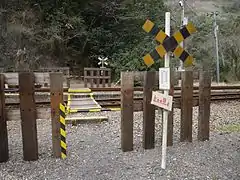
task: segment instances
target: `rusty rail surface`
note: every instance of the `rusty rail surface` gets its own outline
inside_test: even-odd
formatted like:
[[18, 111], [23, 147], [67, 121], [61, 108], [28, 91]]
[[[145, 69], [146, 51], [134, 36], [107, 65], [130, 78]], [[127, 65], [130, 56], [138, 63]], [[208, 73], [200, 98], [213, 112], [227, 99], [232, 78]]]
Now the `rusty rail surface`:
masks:
[[[46, 95], [45, 97], [49, 96], [48, 99], [44, 97], [44, 101], [42, 101], [36, 100], [36, 106], [38, 115], [38, 119], [49, 119], [50, 117], [50, 95]], [[225, 92], [217, 92], [211, 93], [211, 102], [223, 101], [240, 100], [240, 91], [236, 92], [231, 92], [227, 91]], [[15, 100], [12, 101], [14, 103], [7, 103], [6, 101], [6, 106], [7, 120], [18, 120], [20, 119], [19, 108], [19, 102], [15, 101], [20, 98], [15, 93]], [[98, 98], [98, 102], [103, 108], [107, 108], [109, 107], [113, 108], [120, 107], [121, 102], [120, 97], [113, 97], [109, 98]], [[143, 109], [143, 98], [141, 97], [136, 97], [135, 96], [133, 106], [134, 104], [134, 111], [142, 111]], [[181, 98], [180, 93], [175, 93], [174, 98], [174, 102], [173, 107], [176, 108], [181, 108]], [[198, 97], [198, 93], [194, 92], [196, 93], [193, 93], [193, 105], [194, 107], [198, 106], [199, 101]], [[67, 104], [67, 93], [64, 93], [64, 100]]]
[[[240, 89], [238, 90], [235, 89], [235, 91], [228, 89], [226, 90], [222, 91], [219, 92], [215, 90], [212, 90], [211, 95], [211, 101], [218, 101], [235, 100], [239, 100], [240, 98]], [[96, 98], [96, 100], [100, 105], [105, 106], [120, 106], [120, 93], [116, 95], [118, 96], [116, 97], [109, 97], [109, 95], [110, 94], [100, 95], [101, 97]], [[19, 98], [18, 94], [14, 93], [9, 93], [6, 97], [6, 106], [19, 106]], [[46, 105], [50, 104], [50, 97], [49, 93], [45, 94], [35, 94], [36, 104], [41, 105]], [[174, 96], [174, 101], [180, 101], [181, 97], [181, 93], [177, 91], [175, 91]], [[194, 101], [197, 101], [198, 99], [199, 93], [196, 91], [194, 91], [193, 96]], [[142, 101], [143, 99], [142, 95], [140, 93], [140, 97], [134, 97], [134, 101]], [[66, 103], [67, 103], [67, 93], [64, 93], [63, 98]], [[48, 92], [46, 91], [41, 91], [41, 92]], [[36, 91], [36, 92], [40, 92], [40, 91]], [[104, 96], [108, 96], [108, 97], [104, 97]]]
[[[96, 88], [98, 87], [94, 87], [89, 89], [93, 90], [91, 91], [94, 92], [112, 92], [121, 91], [121, 88], [119, 87], [106, 87], [100, 88], [102, 87]], [[211, 86], [211, 90], [240, 90], [240, 85], [231, 85], [229, 86]], [[50, 92], [50, 88], [48, 87], [42, 87], [38, 86], [35, 88], [35, 92]], [[10, 89], [5, 89], [5, 92], [8, 93], [18, 93], [19, 91], [19, 89], [17, 88], [8, 88]], [[134, 91], [143, 91], [143, 87], [134, 87]], [[175, 92], [177, 90], [181, 90], [181, 87], [179, 86], [175, 86], [174, 88]], [[64, 92], [68, 92], [69, 87], [65, 87], [63, 88]], [[198, 90], [199, 88], [198, 86], [194, 86], [193, 88], [194, 90]]]

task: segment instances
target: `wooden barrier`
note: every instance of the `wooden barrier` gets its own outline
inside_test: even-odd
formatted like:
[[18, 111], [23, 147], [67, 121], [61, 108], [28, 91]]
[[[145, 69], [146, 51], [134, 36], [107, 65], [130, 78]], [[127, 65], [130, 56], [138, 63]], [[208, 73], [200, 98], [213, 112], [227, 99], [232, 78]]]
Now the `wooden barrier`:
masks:
[[[40, 67], [42, 68], [31, 70], [31, 71], [35, 73], [50, 73], [59, 72], [63, 73], [64, 76], [70, 76], [70, 68], [68, 67]], [[4, 68], [0, 68], [0, 73], [16, 73], [20, 72], [16, 69], [12, 69], [12, 68], [9, 70], [5, 70]]]
[[44, 67], [40, 68], [38, 70], [34, 70], [34, 72], [46, 72], [50, 73], [59, 72], [63, 73], [63, 76], [68, 76], [69, 78], [70, 74], [70, 68], [68, 67], [53, 67], [49, 68], [47, 67]]
[[198, 124], [198, 140], [202, 141], [209, 140], [209, 129], [210, 111], [210, 98], [209, 98], [211, 95], [211, 75], [210, 71], [208, 71], [206, 67], [202, 67], [200, 76], [199, 95], [199, 110], [198, 119], [199, 117]]
[[[50, 83], [51, 95], [51, 108], [52, 130], [53, 128], [52, 135], [53, 153], [54, 157], [60, 157], [59, 149], [60, 147], [59, 135], [60, 131], [59, 118], [59, 103], [63, 103], [63, 73], [44, 73], [44, 77], [38, 73], [28, 72], [22, 72], [18, 74], [18, 81], [16, 81], [16, 78], [12, 78], [4, 73], [5, 74], [0, 74], [0, 162], [5, 162], [9, 160], [8, 144], [7, 123], [6, 125], [7, 116], [6, 118], [7, 110], [5, 107], [5, 102], [4, 83], [7, 82], [10, 84], [19, 85], [20, 114], [22, 132], [23, 152], [23, 159], [27, 161], [33, 161], [38, 159], [38, 148], [37, 131], [36, 120], [39, 113], [38, 108], [36, 108], [35, 97], [35, 88], [34, 84], [41, 84], [45, 82]], [[19, 114], [19, 110], [15, 113]]]
[[108, 87], [111, 87], [111, 69], [107, 68], [84, 68], [84, 86], [87, 87], [88, 87], [88, 83], [90, 83], [90, 86], [91, 88], [95, 86], [94, 85], [97, 87], [105, 87], [107, 83]]
[[122, 149], [124, 152], [133, 150], [133, 91], [133, 80], [134, 82], [133, 74], [131, 73], [126, 72], [121, 74], [121, 82], [123, 82], [121, 88], [121, 145]]
[[[49, 87], [49, 79], [48, 74], [51, 73], [55, 73], [59, 72], [63, 74], [64, 79], [63, 86], [67, 88], [71, 87], [70, 86], [70, 68], [68, 67], [55, 67], [57, 68], [52, 67], [50, 68], [41, 68], [31, 71], [34, 72], [36, 77], [40, 79], [42, 79], [41, 82], [41, 84], [35, 83], [35, 86], [38, 87]], [[12, 72], [4, 72], [2, 73], [6, 76], [6, 80], [8, 80], [4, 83], [6, 84], [10, 87], [14, 87], [18, 86], [18, 72], [14, 72], [14, 71]]]
[[34, 96], [34, 84], [35, 78], [33, 73], [29, 73], [27, 72], [25, 73], [20, 73], [19, 76], [19, 89], [20, 107], [21, 121], [22, 131], [23, 151], [24, 160], [28, 161], [37, 160], [38, 158], [38, 148], [37, 135], [36, 114], [36, 108]]
[[193, 72], [191, 71], [185, 71], [182, 75], [182, 91], [181, 100], [181, 120], [180, 137], [180, 141], [183, 141], [188, 140], [190, 143], [192, 140], [192, 117], [193, 99]]
[[[192, 141], [192, 108], [196, 103], [193, 99], [193, 79], [198, 79], [200, 76], [199, 93], [199, 113], [198, 136], [198, 140], [203, 141], [209, 138], [209, 120], [210, 116], [211, 84], [211, 79], [209, 73], [206, 71], [200, 71], [200, 73], [194, 73], [188, 70], [181, 72], [175, 73], [171, 72], [171, 87], [169, 92], [170, 96], [174, 94], [174, 81], [180, 79], [182, 80], [181, 97], [180, 105], [181, 111], [180, 139], [180, 141]], [[132, 126], [133, 122], [133, 88], [134, 90], [133, 84], [136, 73], [130, 72], [121, 72], [121, 96], [122, 94], [121, 103], [122, 110], [121, 121], [121, 146], [123, 151], [129, 151], [133, 150], [133, 130]], [[159, 77], [157, 72], [144, 72], [143, 105], [143, 149], [150, 149], [154, 148], [155, 134], [155, 107], [150, 104], [152, 93], [152, 91], [158, 89], [158, 85], [157, 87]], [[168, 131], [167, 145], [170, 146], [173, 144], [173, 118], [174, 108], [169, 114], [168, 127]]]
[[53, 156], [56, 157], [61, 157], [61, 149], [59, 145], [60, 143], [60, 135], [59, 131], [60, 131], [59, 112], [59, 107], [60, 103], [63, 103], [63, 78], [62, 74], [58, 74], [54, 73], [55, 74], [50, 74], [50, 79], [51, 103], [51, 110], [52, 128], [52, 136]]
[[0, 74], [0, 163], [8, 161], [9, 157], [8, 142], [7, 124], [6, 120], [5, 103], [4, 87], [4, 83], [5, 79], [4, 75]]
[[144, 92], [143, 101], [143, 148], [146, 149], [150, 149], [154, 148], [155, 136], [155, 106], [150, 104], [151, 102], [152, 97], [152, 93], [155, 81], [155, 72], [146, 72], [145, 76], [144, 77], [144, 87], [143, 94]]

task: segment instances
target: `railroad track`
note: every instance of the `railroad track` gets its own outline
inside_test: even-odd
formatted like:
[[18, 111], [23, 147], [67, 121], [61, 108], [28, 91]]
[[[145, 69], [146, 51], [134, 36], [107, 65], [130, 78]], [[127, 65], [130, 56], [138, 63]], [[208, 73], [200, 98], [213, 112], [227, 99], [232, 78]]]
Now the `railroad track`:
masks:
[[[211, 102], [222, 101], [240, 100], [240, 93], [235, 93], [225, 94], [221, 93], [223, 94], [212, 94], [211, 97]], [[108, 99], [99, 99], [98, 102], [101, 106], [106, 107], [120, 107], [121, 103], [121, 102], [120, 98], [110, 98]], [[175, 96], [174, 97], [175, 107], [179, 108], [180, 106], [181, 98], [182, 97], [177, 95]], [[137, 97], [135, 98], [134, 99], [134, 103], [141, 104], [143, 103], [143, 98], [141, 97]], [[194, 106], [198, 106], [198, 95], [193, 95], [193, 104]]]
[[[109, 87], [99, 88], [93, 87], [95, 88], [89, 88], [94, 92], [112, 92], [121, 91], [121, 88], [119, 87]], [[240, 85], [230, 85], [228, 86], [211, 86], [211, 90], [240, 90]], [[35, 92], [50, 92], [50, 88], [48, 87], [37, 87], [36, 89], [35, 87]], [[18, 93], [19, 91], [19, 89], [17, 88], [12, 88], [10, 89], [5, 89], [5, 93]], [[134, 91], [143, 91], [143, 87], [134, 87]], [[174, 88], [175, 92], [177, 90], [181, 90], [181, 87], [179, 86], [175, 86]], [[63, 90], [64, 92], [68, 92], [68, 88], [66, 87], [64, 87]], [[199, 88], [198, 86], [194, 86], [193, 88], [194, 90], [198, 90]]]
[[[212, 102], [217, 101], [238, 100], [240, 100], [240, 86], [215, 86], [217, 87], [212, 87], [211, 92], [211, 100]], [[120, 89], [118, 88], [102, 88], [98, 89], [93, 89], [93, 92], [100, 92], [97, 90], [104, 90], [104, 92], [118, 92], [118, 95], [114, 97], [104, 97], [104, 95], [98, 98], [96, 98], [96, 101], [103, 107], [120, 107], [120, 100], [121, 102], [120, 93]], [[36, 98], [36, 104], [39, 106], [43, 105], [47, 107], [50, 103], [50, 94], [45, 92], [49, 92], [48, 91], [47, 87], [43, 89], [38, 89], [36, 92], [44, 93], [38, 98]], [[15, 107], [19, 106], [19, 100], [18, 95], [16, 90], [13, 94], [12, 90], [11, 93], [7, 95], [6, 106], [15, 106]], [[176, 87], [175, 89], [174, 98], [174, 102], [178, 105], [181, 101], [181, 98], [180, 87]], [[197, 89], [195, 86], [193, 96], [194, 106], [198, 105], [198, 97], [199, 95]], [[134, 103], [142, 104], [143, 100], [143, 95], [141, 95], [137, 97], [134, 97]], [[67, 102], [67, 93], [65, 93], [64, 96], [64, 101]], [[137, 91], [141, 92], [142, 88], [135, 88], [135, 91]], [[12, 98], [12, 100], [8, 102], [8, 98]]]

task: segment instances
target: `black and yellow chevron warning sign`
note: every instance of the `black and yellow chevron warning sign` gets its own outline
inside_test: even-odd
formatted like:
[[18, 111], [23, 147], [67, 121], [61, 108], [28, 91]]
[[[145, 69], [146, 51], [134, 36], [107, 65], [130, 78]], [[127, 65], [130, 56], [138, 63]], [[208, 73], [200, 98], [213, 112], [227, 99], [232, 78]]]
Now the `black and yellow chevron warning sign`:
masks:
[[157, 27], [152, 21], [148, 20], [147, 19], [142, 28], [143, 28], [144, 31], [153, 35], [157, 41], [161, 43], [160, 45], [155, 48], [152, 52], [147, 54], [143, 57], [145, 64], [149, 67], [154, 64], [154, 61], [164, 57], [164, 56], [167, 52], [172, 51], [174, 55], [182, 60], [184, 64], [184, 66], [191, 66], [193, 62], [193, 57], [178, 44], [181, 43], [181, 42], [197, 31], [193, 24], [189, 23], [175, 33], [170, 37]]
[[60, 110], [60, 131], [61, 139], [60, 143], [61, 149], [61, 158], [64, 159], [66, 158], [67, 152], [66, 137], [66, 124], [65, 120], [66, 116], [66, 109], [64, 105], [60, 103], [60, 108], [59, 106]]

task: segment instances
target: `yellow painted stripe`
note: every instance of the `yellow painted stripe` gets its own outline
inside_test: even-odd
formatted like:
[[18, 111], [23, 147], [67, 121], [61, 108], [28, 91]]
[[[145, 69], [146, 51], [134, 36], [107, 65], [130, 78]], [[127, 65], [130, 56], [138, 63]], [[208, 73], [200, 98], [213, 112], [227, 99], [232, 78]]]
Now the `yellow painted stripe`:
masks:
[[69, 112], [72, 113], [77, 113], [79, 111], [75, 109], [70, 109]]
[[194, 65], [193, 64], [193, 57], [192, 56], [188, 56], [188, 57], [184, 62], [184, 66], [187, 67]]
[[93, 99], [93, 93], [89, 93], [91, 99]]
[[184, 50], [181, 46], [179, 46], [174, 50], [173, 54], [177, 57], [179, 58]]
[[61, 158], [64, 159], [66, 158], [66, 155], [65, 154], [61, 152]]
[[66, 132], [62, 129], [60, 127], [60, 134], [65, 137], [66, 137]]
[[158, 42], [163, 43], [163, 42], [167, 36], [163, 31], [160, 31], [157, 35], [156, 37], [155, 37]]
[[69, 89], [68, 92], [71, 93], [90, 93], [91, 91], [91, 89], [87, 89], [89, 88], [85, 89]]
[[178, 32], [177, 30], [176, 34], [175, 32], [173, 36], [177, 42], [180, 43], [184, 40], [184, 38], [179, 30]]
[[187, 29], [190, 34], [197, 32], [197, 30], [194, 25], [190, 22], [186, 25], [186, 27]]
[[122, 109], [120, 108], [110, 108], [111, 111], [120, 111]]
[[100, 112], [102, 110], [100, 109], [89, 109], [89, 112]]
[[60, 118], [60, 122], [65, 125], [65, 120], [61, 115]]
[[65, 106], [64, 105], [60, 103], [60, 110], [63, 112], [65, 112]]
[[146, 20], [146, 21], [143, 26], [144, 27], [142, 27], [144, 31], [146, 31], [148, 33], [151, 31], [154, 25], [154, 23], [149, 20]]
[[68, 113], [70, 108], [71, 102], [71, 94], [68, 94], [68, 98], [67, 107], [67, 113]]
[[166, 50], [163, 45], [160, 45], [156, 47], [156, 50], [161, 57], [163, 58], [166, 53], [167, 53]]
[[68, 101], [71, 101], [71, 94], [68, 94]]
[[67, 146], [65, 142], [61, 141], [61, 146], [62, 148], [67, 149]]
[[144, 56], [143, 59], [145, 64], [149, 67], [154, 64], [154, 61], [150, 54], [148, 54]]

